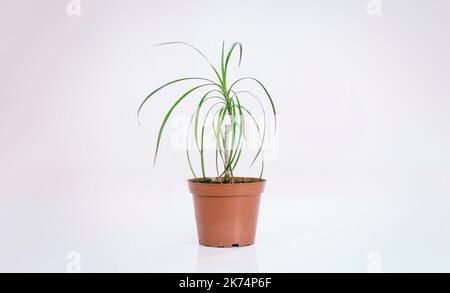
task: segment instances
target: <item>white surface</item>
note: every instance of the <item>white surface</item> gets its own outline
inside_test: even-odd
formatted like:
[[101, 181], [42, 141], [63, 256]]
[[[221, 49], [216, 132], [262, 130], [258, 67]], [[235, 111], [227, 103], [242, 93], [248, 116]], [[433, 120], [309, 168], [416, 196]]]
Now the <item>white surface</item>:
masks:
[[[82, 1], [81, 16], [66, 16], [66, 1], [45, 1], [3, 0], [0, 4], [0, 272], [65, 272], [69, 261], [65, 258], [70, 251], [80, 252], [82, 272], [194, 272], [198, 271], [323, 272], [365, 272], [372, 269], [374, 255], [379, 256], [379, 269], [385, 272], [415, 272], [450, 271], [450, 33], [448, 1], [383, 1], [381, 16], [369, 16], [366, 12], [367, 1], [161, 1]], [[175, 149], [171, 141], [178, 131], [173, 125], [165, 137], [157, 166], [151, 167], [156, 133], [165, 110], [179, 91], [172, 89], [144, 110], [143, 129], [136, 126], [135, 112], [140, 99], [158, 84], [179, 76], [209, 74], [208, 67], [184, 48], [155, 49], [152, 44], [175, 40], [190, 41], [217, 61], [222, 38], [229, 43], [238, 40], [244, 43], [244, 59], [238, 74], [256, 75], [267, 85], [277, 104], [280, 121], [279, 156], [266, 164], [267, 190], [263, 196], [256, 245], [248, 248], [218, 249], [198, 247], [192, 203], [185, 181], [190, 175], [183, 150]], [[242, 175], [255, 175], [258, 171], [243, 168]], [[188, 115], [189, 103], [177, 114]], [[218, 22], [225, 14], [231, 18], [226, 22]]]
[[[300, 186], [298, 193], [278, 192], [280, 183], [270, 181], [262, 202], [256, 245], [247, 248], [219, 249], [202, 247], [197, 244], [195, 225], [191, 198], [183, 184], [169, 184], [166, 191], [152, 188], [149, 179], [137, 175], [135, 180], [123, 182], [118, 175], [115, 185], [95, 188], [88, 184], [72, 193], [60, 194], [60, 199], [36, 198], [31, 194], [8, 202], [3, 201], [0, 208], [2, 235], [2, 254], [1, 271], [49, 271], [64, 272], [68, 262], [65, 257], [69, 251], [78, 251], [81, 256], [81, 268], [83, 272], [337, 272], [366, 272], [371, 260], [370, 253], [375, 250], [381, 257], [381, 272], [426, 272], [449, 271], [450, 255], [449, 203], [447, 196], [427, 198], [427, 192], [437, 192], [432, 188], [441, 182], [430, 182], [426, 185], [419, 184], [414, 178], [430, 179], [425, 176], [403, 172], [395, 175], [396, 181], [409, 180], [408, 190], [395, 190], [395, 186], [383, 187], [372, 182], [359, 182], [365, 187], [349, 189], [344, 194], [342, 186], [353, 182], [337, 182], [328, 178], [323, 179], [330, 187], [318, 187], [308, 191]], [[96, 177], [86, 176], [86, 180], [104, 177], [100, 175]]]

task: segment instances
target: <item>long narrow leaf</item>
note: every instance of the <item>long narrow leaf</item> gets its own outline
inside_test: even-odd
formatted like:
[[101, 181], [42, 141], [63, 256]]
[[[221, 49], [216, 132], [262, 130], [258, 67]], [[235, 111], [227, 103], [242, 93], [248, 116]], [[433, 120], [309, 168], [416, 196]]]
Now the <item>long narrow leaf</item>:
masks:
[[[240, 158], [241, 153], [243, 145], [243, 141], [242, 138], [245, 133], [245, 118], [242, 109], [240, 101], [236, 95], [236, 99], [237, 103], [235, 104], [238, 109], [239, 119], [240, 119], [239, 126], [239, 135], [238, 142], [236, 147], [237, 151], [239, 149], [239, 153], [236, 151], [234, 156], [232, 160], [234, 164], [233, 168], [232, 166], [232, 171], [235, 168]], [[236, 159], [236, 155], [238, 155], [237, 157]]]
[[244, 77], [235, 81], [230, 87], [228, 91], [228, 93], [230, 93], [233, 87], [239, 82], [243, 80], [252, 80], [259, 84], [264, 91], [268, 98], [272, 108], [274, 118], [275, 128], [275, 132], [277, 128], [277, 122], [276, 109], [273, 101], [268, 91], [264, 85], [258, 80], [252, 77]]
[[[198, 144], [198, 123], [200, 111], [202, 107], [204, 102], [212, 98], [218, 98], [224, 100], [223, 97], [218, 96], [214, 96], [208, 97], [209, 94], [213, 92], [217, 92], [217, 90], [211, 90], [206, 93], [199, 102], [197, 106], [196, 113], [195, 111], [194, 130], [195, 141], [196, 143], [197, 149], [199, 149]], [[227, 102], [222, 102], [225, 103]]]
[[243, 48], [241, 43], [239, 42], [235, 42], [231, 47], [227, 55], [225, 63], [225, 77], [227, 72], [229, 62], [233, 51], [236, 47], [237, 45], [239, 48], [239, 61], [238, 65], [240, 66], [242, 60]]
[[189, 150], [189, 139], [191, 131], [193, 121], [195, 113], [196, 112], [194, 112], [191, 117], [190, 122], [188, 128], [186, 142], [186, 153], [189, 166], [192, 173], [195, 179], [196, 178], [197, 178], [193, 167], [192, 164], [190, 157]]
[[[262, 154], [262, 148], [264, 144], [265, 140], [266, 132], [266, 113], [263, 105], [259, 98], [251, 92], [247, 91], [241, 91], [233, 93], [233, 96], [241, 93], [243, 94], [247, 94], [254, 98], [259, 104], [261, 108], [263, 115], [264, 120], [263, 131], [261, 142], [257, 152], [255, 156], [250, 165], [250, 167], [252, 166], [260, 154]], [[259, 126], [252, 114], [249, 110], [244, 107], [242, 108], [245, 109], [247, 113], [251, 115], [252, 120], [256, 123], [258, 132], [260, 133]]]
[[182, 78], [171, 81], [159, 87], [153, 91], [147, 96], [145, 97], [138, 108], [137, 113], [137, 119], [139, 124], [140, 124], [139, 120], [139, 116], [142, 109], [144, 105], [149, 99], [151, 97], [158, 92], [164, 88], [172, 84], [177, 83], [182, 81], [191, 80], [198, 80], [207, 81], [214, 84], [218, 86], [215, 82], [209, 79], [196, 77], [185, 77], [187, 78]]
[[200, 88], [207, 86], [214, 85], [212, 84], [203, 84], [198, 86], [197, 86], [184, 93], [173, 105], [167, 113], [163, 121], [159, 130], [156, 147], [154, 159], [154, 165], [156, 162], [156, 160], [163, 131], [168, 119], [173, 111], [182, 100], [183, 100], [190, 94], [194, 91]]
[[209, 115], [214, 107], [221, 104], [223, 102], [217, 102], [210, 107], [205, 116], [204, 121], [202, 126], [201, 137], [200, 154], [201, 160], [201, 164], [202, 174], [205, 179], [206, 177], [205, 173], [204, 158], [204, 132], [206, 123]]
[[204, 54], [198, 49], [192, 45], [186, 42], [178, 41], [174, 41], [172, 42], [167, 42], [154, 45], [156, 46], [160, 46], [176, 44], [181, 44], [189, 47], [193, 49], [203, 57], [209, 64], [215, 73], [221, 83], [222, 83], [222, 80], [220, 75], [215, 67], [212, 63], [206, 56], [205, 54]]

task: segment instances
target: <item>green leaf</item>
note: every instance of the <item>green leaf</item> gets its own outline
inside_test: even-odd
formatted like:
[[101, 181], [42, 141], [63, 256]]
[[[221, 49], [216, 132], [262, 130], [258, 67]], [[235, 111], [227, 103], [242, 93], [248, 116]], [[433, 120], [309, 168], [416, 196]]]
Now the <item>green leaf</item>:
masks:
[[209, 115], [212, 109], [216, 106], [221, 104], [223, 102], [218, 102], [214, 104], [208, 109], [208, 110], [205, 116], [205, 118], [202, 126], [201, 137], [200, 153], [201, 161], [202, 174], [205, 179], [206, 177], [205, 173], [204, 158], [204, 132], [206, 123]]
[[[225, 42], [222, 42], [220, 62], [220, 68], [214, 66], [202, 52], [195, 47], [185, 42], [176, 41], [159, 44], [157, 46], [180, 44], [187, 46], [194, 50], [209, 63], [219, 82], [213, 81], [207, 78], [195, 77], [180, 78], [166, 83], [149, 94], [140, 104], [137, 113], [137, 119], [139, 124], [139, 115], [145, 103], [154, 95], [161, 90], [170, 85], [184, 81], [193, 80], [202, 81], [201, 85], [195, 85], [178, 98], [166, 114], [159, 129], [154, 159], [155, 164], [164, 130], [168, 120], [177, 106], [188, 96], [200, 88], [210, 86], [215, 87], [204, 93], [202, 93], [189, 122], [186, 144], [186, 153], [190, 170], [196, 179], [190, 152], [190, 136], [194, 133], [196, 146], [199, 152], [202, 176], [206, 179], [205, 136], [205, 130], [207, 123], [211, 123], [216, 145], [215, 150], [215, 157], [216, 171], [219, 178], [229, 171], [233, 183], [234, 172], [244, 153], [244, 147], [247, 142], [246, 129], [246, 119], [250, 118], [255, 125], [260, 141], [258, 149], [251, 162], [250, 167], [255, 163], [257, 159], [261, 157], [261, 166], [260, 179], [264, 170], [264, 154], [263, 149], [266, 133], [266, 113], [263, 104], [257, 96], [247, 91], [235, 91], [234, 87], [244, 80], [250, 80], [257, 83], [263, 90], [269, 101], [274, 116], [275, 132], [277, 127], [277, 121], [275, 105], [268, 91], [260, 81], [252, 77], [244, 77], [236, 80], [228, 88], [227, 84], [228, 72], [233, 55], [238, 51], [239, 57], [238, 67], [242, 63], [243, 47], [241, 43], [235, 41], [226, 51]], [[255, 98], [258, 102], [264, 115], [264, 127], [262, 131], [259, 123], [250, 109], [244, 104], [246, 100], [240, 100], [241, 95], [247, 94]], [[226, 123], [231, 125], [230, 140], [227, 145], [222, 131], [226, 120], [232, 121]], [[200, 117], [203, 111], [207, 111], [204, 120], [200, 123]], [[221, 168], [219, 168], [219, 157], [222, 161]], [[228, 162], [224, 161], [225, 154], [228, 158]], [[208, 103], [214, 99], [213, 105]], [[226, 148], [228, 154], [223, 153]]]
[[220, 139], [217, 138], [216, 133], [216, 127], [214, 121], [216, 120], [217, 114], [219, 114], [226, 109], [226, 106], [225, 106], [216, 111], [213, 117], [212, 122], [212, 127], [213, 133], [216, 139], [215, 159], [215, 163], [216, 167], [217, 177], [219, 177], [219, 176], [218, 158], [219, 154], [222, 159], [222, 161], [224, 160], [221, 149], [220, 148]]
[[222, 44], [221, 55], [221, 65], [222, 79], [224, 85], [226, 83], [225, 66], [224, 48], [225, 44], [223, 40]]
[[234, 85], [243, 80], [252, 80], [259, 84], [264, 91], [268, 98], [272, 108], [274, 118], [275, 128], [275, 132], [277, 128], [277, 124], [276, 109], [274, 103], [269, 93], [263, 84], [258, 80], [252, 77], [244, 77], [235, 81], [230, 87], [228, 91], [228, 95], [230, 93]]
[[214, 98], [218, 98], [224, 101], [223, 103], [226, 105], [226, 103], [223, 97], [218, 96], [214, 96], [208, 97], [209, 94], [213, 92], [217, 92], [222, 93], [219, 91], [215, 90], [211, 90], [206, 93], [199, 102], [195, 113], [194, 128], [194, 133], [197, 149], [199, 149], [198, 144], [198, 123], [200, 111], [202, 107], [204, 102], [210, 99]]
[[243, 108], [251, 118], [257, 128], [258, 134], [260, 137], [261, 142], [257, 152], [253, 160], [250, 165], [250, 167], [251, 167], [261, 153], [264, 142], [265, 132], [265, 124], [264, 127], [264, 133], [261, 135], [260, 127], [258, 123], [251, 112], [247, 109], [244, 106]]
[[[239, 129], [239, 135], [238, 142], [235, 150], [239, 149], [239, 155], [237, 151], [236, 150], [232, 162], [234, 162], [234, 166], [232, 167], [232, 171], [235, 168], [240, 158], [241, 153], [243, 145], [243, 143], [242, 138], [245, 133], [245, 118], [243, 114], [241, 104], [236, 94], [236, 98], [237, 104], [234, 105], [238, 108], [239, 118], [240, 118]], [[236, 154], [238, 154], [238, 155], [237, 159]], [[236, 161], [233, 160], [235, 160], [235, 157]]]
[[177, 83], [182, 81], [191, 80], [198, 80], [207, 81], [216, 85], [217, 85], [215, 82], [209, 79], [196, 77], [185, 77], [187, 78], [182, 78], [175, 80], [169, 82], [161, 86], [153, 91], [147, 96], [144, 98], [139, 107], [137, 113], [137, 119], [139, 124], [140, 124], [139, 120], [139, 116], [142, 109], [144, 105], [149, 99], [151, 97], [162, 89], [172, 84]]
[[242, 44], [239, 42], [235, 42], [231, 47], [229, 51], [228, 52], [225, 63], [225, 75], [226, 75], [228, 67], [229, 62], [233, 51], [236, 47], [237, 45], [239, 48], [239, 61], [238, 65], [240, 66], [242, 58], [243, 48]]
[[173, 105], [167, 113], [165, 117], [159, 130], [157, 141], [156, 149], [154, 159], [154, 165], [156, 162], [156, 160], [163, 131], [168, 119], [173, 111], [181, 101], [189, 95], [189, 94], [198, 89], [206, 86], [215, 85], [213, 84], [204, 84], [195, 87], [189, 90], [182, 95]]
[[[251, 161], [250, 167], [252, 166], [262, 151], [262, 148], [264, 144], [265, 140], [266, 132], [266, 113], [263, 105], [259, 98], [251, 92], [247, 91], [240, 91], [235, 93], [234, 94], [234, 95], [241, 94], [239, 93], [247, 94], [256, 99], [260, 106], [264, 117], [264, 121], [263, 132], [261, 142], [257, 152], [252, 162]], [[260, 132], [259, 125], [253, 115], [249, 110], [244, 107], [242, 108], [246, 110], [246, 111], [251, 117], [255, 124], [256, 124], [259, 135], [261, 136]]]
[[[220, 155], [221, 154], [223, 149], [222, 146], [224, 146], [223, 141], [224, 139], [221, 131], [224, 120], [225, 114], [226, 116], [227, 109], [228, 108], [224, 107], [219, 111], [218, 119], [217, 117], [218, 120], [215, 133], [216, 137], [216, 150], [218, 150]], [[223, 161], [224, 161], [224, 157], [221, 155]], [[218, 178], [219, 177], [222, 175], [218, 174]], [[216, 165], [217, 163], [217, 157], [216, 159]], [[220, 144], [222, 141], [222, 145]], [[217, 165], [216, 168], [217, 169], [218, 169]]]
[[215, 73], [221, 84], [222, 82], [222, 80], [220, 75], [217, 70], [212, 63], [206, 56], [205, 54], [204, 54], [198, 49], [192, 45], [186, 42], [178, 41], [174, 41], [172, 42], [167, 42], [154, 45], [156, 46], [160, 46], [176, 44], [180, 44], [185, 45], [191, 48], [201, 55], [209, 64]]
[[[229, 161], [227, 162], [223, 172], [219, 177], [223, 175], [228, 171], [232, 171], [236, 166], [237, 162], [240, 157], [240, 152], [242, 148], [242, 139], [245, 129], [245, 120], [241, 108], [240, 103], [238, 98], [236, 96], [237, 104], [233, 103], [233, 110], [231, 115], [233, 127], [233, 132], [232, 143], [230, 149]], [[240, 117], [238, 143], [236, 144], [235, 138], [236, 136], [236, 108], [238, 108]], [[234, 167], [232, 166], [234, 162]]]
[[195, 179], [197, 177], [194, 171], [190, 157], [189, 150], [189, 139], [192, 126], [193, 120], [195, 113], [196, 112], [194, 112], [191, 117], [190, 122], [188, 128], [186, 142], [186, 153], [189, 166], [192, 173]]

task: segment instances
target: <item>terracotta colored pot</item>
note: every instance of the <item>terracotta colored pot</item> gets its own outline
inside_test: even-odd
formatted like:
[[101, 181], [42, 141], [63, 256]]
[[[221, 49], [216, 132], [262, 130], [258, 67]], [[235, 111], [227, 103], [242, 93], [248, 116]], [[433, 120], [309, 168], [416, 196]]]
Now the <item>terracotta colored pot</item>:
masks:
[[193, 196], [198, 235], [200, 244], [207, 246], [218, 247], [233, 247], [246, 246], [254, 244], [255, 238], [258, 214], [261, 193], [264, 191], [265, 184], [265, 180], [254, 178], [233, 177], [238, 181], [244, 181], [244, 183], [226, 184], [216, 184], [200, 183], [193, 179], [188, 180], [189, 189]]

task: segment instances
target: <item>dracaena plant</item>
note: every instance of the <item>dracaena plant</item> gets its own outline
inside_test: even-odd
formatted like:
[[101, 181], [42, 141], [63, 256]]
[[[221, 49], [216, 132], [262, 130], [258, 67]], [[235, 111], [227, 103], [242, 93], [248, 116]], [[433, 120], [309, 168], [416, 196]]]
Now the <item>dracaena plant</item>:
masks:
[[[233, 52], [240, 53], [238, 62], [240, 66], [243, 51], [242, 44], [238, 42], [234, 43], [227, 51], [222, 43], [220, 67], [214, 66], [202, 52], [190, 44], [183, 42], [169, 42], [156, 45], [157, 46], [177, 44], [188, 46], [202, 56], [209, 64], [214, 74], [214, 79], [203, 77], [184, 77], [173, 80], [162, 85], [154, 90], [144, 98], [139, 107], [137, 113], [138, 122], [140, 113], [144, 105], [158, 92], [169, 86], [187, 81], [195, 81], [199, 83], [195, 86], [191, 87], [179, 97], [167, 112], [159, 129], [154, 157], [155, 164], [162, 136], [166, 125], [173, 112], [185, 98], [198, 98], [198, 103], [191, 117], [187, 135], [186, 148], [187, 161], [193, 176], [197, 178], [192, 162], [192, 157], [189, 150], [189, 139], [194, 138], [196, 149], [199, 154], [201, 170], [201, 181], [215, 183], [234, 183], [234, 171], [240, 159], [244, 145], [247, 141], [246, 130], [246, 124], [253, 123], [258, 134], [258, 147], [252, 157], [250, 167], [260, 158], [261, 165], [259, 178], [261, 178], [264, 168], [263, 147], [266, 136], [267, 118], [264, 104], [260, 97], [246, 89], [238, 89], [240, 83], [245, 80], [249, 80], [262, 89], [265, 97], [270, 105], [274, 120], [274, 126], [276, 132], [276, 110], [273, 100], [265, 86], [254, 77], [246, 76], [233, 81], [228, 80], [230, 63]], [[206, 176], [205, 169], [205, 133], [208, 117], [212, 127], [215, 147], [215, 164], [217, 176], [212, 179]], [[257, 120], [255, 115], [245, 102], [247, 98], [255, 99], [264, 118], [262, 124]], [[202, 120], [201, 113], [205, 113]]]

